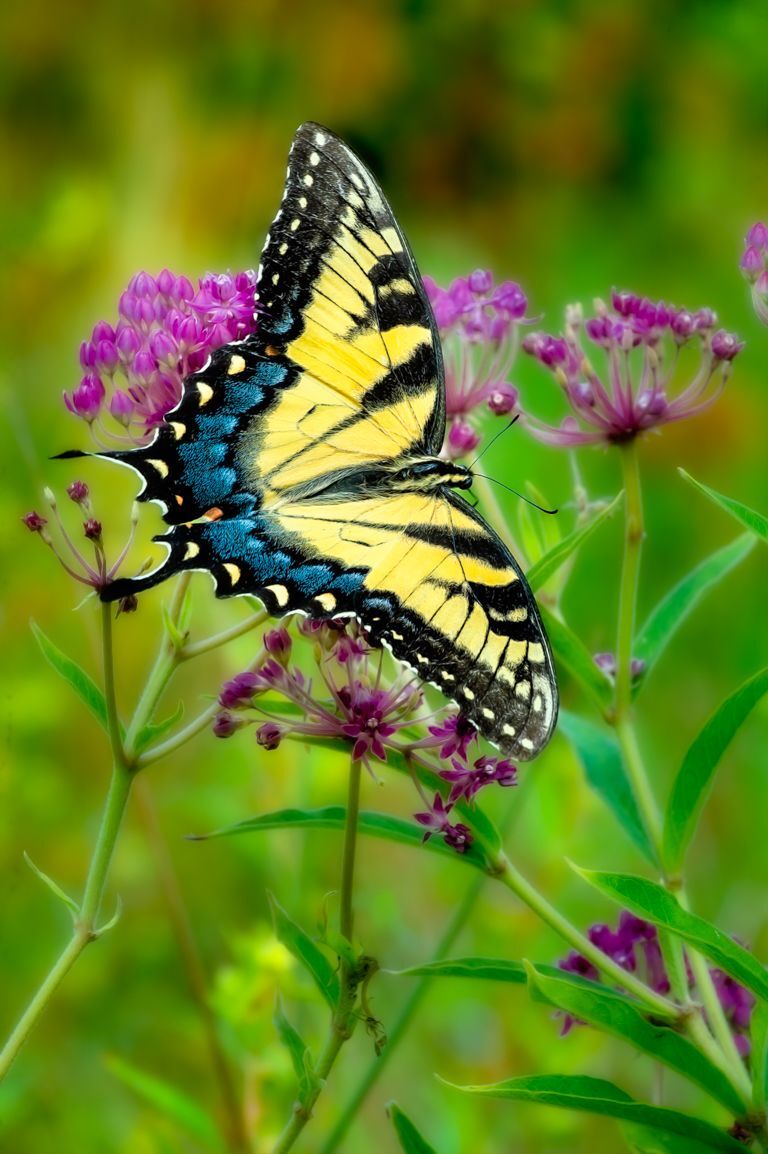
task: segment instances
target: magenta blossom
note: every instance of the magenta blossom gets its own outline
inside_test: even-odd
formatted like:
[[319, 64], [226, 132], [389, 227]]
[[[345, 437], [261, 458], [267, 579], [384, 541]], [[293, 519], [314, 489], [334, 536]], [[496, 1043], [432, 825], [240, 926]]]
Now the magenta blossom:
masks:
[[473, 423], [478, 409], [483, 406], [498, 415], [510, 414], [516, 410], [518, 391], [508, 380], [518, 346], [520, 326], [525, 322], [526, 296], [515, 282], [503, 282], [494, 286], [491, 273], [479, 270], [466, 277], [457, 278], [447, 289], [442, 289], [429, 277], [424, 278], [424, 284], [433, 308], [443, 347], [445, 367], [447, 434], [443, 452], [452, 460], [473, 451], [479, 443], [480, 437]]
[[[656, 993], [667, 994], [670, 986], [659, 943], [657, 930], [654, 925], [624, 910], [620, 916], [616, 931], [606, 924], [597, 924], [588, 931], [589, 940], [626, 971], [638, 974]], [[717, 995], [734, 1035], [734, 1042], [743, 1057], [750, 1051], [748, 1035], [751, 1013], [756, 999], [751, 993], [718, 968], [709, 970]], [[574, 951], [558, 963], [561, 970], [598, 982], [601, 976], [596, 967], [580, 954]], [[566, 1035], [573, 1026], [581, 1023], [570, 1015], [564, 1015], [562, 1033]], [[693, 985], [693, 975], [688, 968], [688, 982]]]
[[[542, 332], [531, 333], [523, 340], [523, 348], [551, 372], [562, 390], [573, 412], [556, 428], [525, 412], [524, 419], [531, 432], [540, 440], [560, 447], [625, 442], [648, 430], [695, 415], [712, 405], [727, 381], [731, 363], [744, 345], [732, 334], [716, 328], [717, 318], [709, 308], [694, 313], [626, 293], [613, 291], [610, 308], [598, 300], [594, 315], [584, 322], [580, 306], [569, 307], [563, 336], [555, 336]], [[685, 347], [698, 352], [699, 364], [696, 373], [683, 390], [672, 396], [670, 385], [679, 371], [678, 358]], [[584, 340], [598, 350], [604, 369], [595, 368]]]
[[[224, 344], [244, 338], [255, 330], [254, 302], [255, 272], [249, 271], [233, 274], [208, 274], [199, 280], [197, 289], [186, 277], [173, 275], [166, 268], [156, 278], [143, 271], [134, 276], [119, 301], [119, 319], [116, 326], [101, 321], [95, 326], [90, 340], [81, 344], [80, 361], [84, 374], [79, 385], [63, 398], [69, 410], [89, 423], [100, 446], [131, 443], [143, 445], [168, 412], [179, 402], [184, 378], [204, 365], [212, 351]], [[108, 415], [114, 424], [104, 423]]]
[[503, 787], [517, 785], [517, 767], [506, 759], [486, 756], [480, 756], [471, 767], [455, 758], [451, 770], [440, 770], [439, 776], [452, 785], [448, 801], [453, 804], [462, 799], [471, 802], [480, 790], [487, 786], [495, 783]]
[[[351, 761], [360, 763], [375, 777], [374, 766], [391, 761], [410, 772], [425, 807], [416, 819], [431, 834], [439, 834], [457, 853], [467, 852], [472, 836], [468, 826], [451, 823], [448, 815], [456, 804], [473, 801], [480, 790], [493, 784], [504, 787], [516, 784], [517, 768], [504, 758], [480, 756], [470, 763], [467, 754], [478, 732], [449, 705], [425, 714], [423, 689], [412, 673], [401, 670], [390, 682], [383, 676], [383, 653], [371, 649], [359, 624], [354, 620], [287, 618], [284, 624], [264, 634], [264, 651], [253, 667], [225, 682], [219, 696], [220, 711], [213, 724], [215, 735], [227, 739], [239, 729], [254, 724], [257, 743], [266, 751], [284, 747], [285, 742], [325, 741], [346, 746]], [[431, 779], [436, 786], [445, 781], [451, 787], [447, 798], [430, 803], [421, 785]], [[311, 653], [318, 673], [309, 679], [294, 662], [302, 658], [302, 648], [305, 660]]]
[[[102, 522], [91, 515], [91, 508], [89, 490], [84, 482], [77, 480], [70, 484], [67, 490], [68, 497], [79, 510], [81, 533], [94, 557], [91, 561], [73, 539], [60, 513], [54, 493], [48, 488], [44, 491], [53, 519], [54, 536], [50, 531], [48, 519], [33, 510], [21, 519], [27, 529], [39, 535], [40, 539], [49, 547], [65, 571], [78, 582], [98, 591], [102, 589], [113, 580], [130, 550], [134, 537], [138, 519], [135, 505], [131, 521], [131, 526], [127, 542], [113, 562], [108, 561], [102, 538]], [[124, 598], [119, 605], [121, 613], [135, 610], [135, 598]]]
[[745, 239], [745, 248], [741, 258], [740, 266], [743, 274], [750, 285], [753, 306], [758, 317], [764, 324], [768, 325], [768, 227], [762, 222], [757, 222], [750, 228]]
[[440, 794], [436, 793], [428, 811], [414, 814], [415, 820], [426, 829], [423, 840], [427, 841], [433, 834], [438, 833], [443, 837], [446, 844], [460, 853], [466, 853], [472, 843], [472, 834], [468, 827], [461, 823], [452, 824], [449, 820], [448, 815], [452, 806], [444, 802]]

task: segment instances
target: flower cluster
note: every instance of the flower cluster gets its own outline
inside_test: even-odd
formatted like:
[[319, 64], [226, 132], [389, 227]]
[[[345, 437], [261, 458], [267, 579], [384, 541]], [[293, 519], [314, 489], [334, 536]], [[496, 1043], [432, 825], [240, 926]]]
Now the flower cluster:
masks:
[[513, 413], [517, 405], [518, 391], [508, 380], [519, 342], [519, 328], [525, 321], [527, 299], [518, 284], [508, 281], [494, 285], [490, 272], [479, 269], [468, 276], [455, 279], [447, 289], [442, 289], [429, 277], [424, 277], [424, 285], [433, 308], [442, 343], [445, 366], [447, 432], [444, 453], [453, 460], [474, 450], [481, 439], [472, 423], [471, 416], [481, 405], [498, 415]]
[[[544, 442], [562, 447], [625, 442], [652, 428], [695, 415], [711, 405], [725, 385], [731, 362], [744, 345], [732, 334], [717, 328], [717, 316], [707, 307], [694, 312], [628, 293], [613, 291], [610, 307], [598, 300], [595, 304], [595, 315], [584, 321], [580, 305], [567, 309], [563, 336], [533, 331], [523, 341], [523, 349], [550, 371], [563, 391], [572, 411], [557, 428], [549, 425], [528, 413], [523, 417], [532, 434]], [[697, 372], [681, 391], [671, 394], [680, 351], [687, 345], [698, 349], [700, 360]], [[601, 373], [593, 365], [585, 348], [585, 340], [601, 351], [605, 369]]]
[[[666, 994], [670, 988], [655, 926], [626, 911], [620, 915], [616, 931], [606, 924], [594, 925], [588, 932], [589, 940], [627, 972], [638, 973], [649, 986], [658, 993]], [[744, 1057], [749, 1051], [748, 1032], [751, 1012], [755, 1002], [754, 996], [732, 978], [719, 969], [710, 969], [710, 975], [723, 1010], [733, 1032], [737, 1048]], [[601, 980], [597, 968], [582, 955], [572, 951], [558, 966], [563, 970], [594, 981]], [[562, 1033], [565, 1034], [580, 1021], [567, 1014], [564, 1018]], [[689, 985], [694, 979], [689, 969], [688, 975]]]
[[270, 630], [264, 636], [264, 653], [253, 669], [238, 674], [223, 685], [219, 698], [221, 709], [214, 723], [214, 734], [225, 738], [252, 723], [259, 746], [274, 751], [285, 739], [335, 740], [345, 742], [352, 760], [361, 763], [374, 775], [374, 764], [397, 754], [401, 764], [430, 771], [450, 787], [446, 798], [438, 790], [431, 803], [413, 777], [426, 809], [414, 816], [425, 829], [425, 840], [437, 833], [460, 854], [467, 851], [473, 839], [469, 827], [449, 820], [450, 811], [459, 803], [471, 803], [481, 789], [494, 783], [506, 787], [516, 783], [516, 767], [505, 759], [482, 756], [470, 761], [470, 748], [477, 738], [476, 730], [455, 711], [432, 723], [422, 714], [423, 692], [414, 675], [403, 670], [387, 685], [382, 677], [381, 652], [373, 653], [355, 621], [301, 619], [296, 623], [297, 641], [311, 642], [319, 679], [317, 688], [294, 660], [294, 639], [284, 625]]
[[[60, 514], [55, 496], [49, 488], [44, 493], [63, 545], [56, 543], [50, 533], [48, 519], [35, 511], [28, 512], [22, 519], [23, 524], [49, 547], [67, 573], [80, 583], [98, 591], [112, 581], [131, 548], [138, 520], [137, 508], [135, 504], [128, 539], [116, 560], [111, 565], [107, 561], [102, 538], [102, 523], [94, 516], [88, 486], [80, 480], [76, 480], [67, 487], [67, 495], [78, 508], [82, 519], [82, 535], [91, 545], [94, 555], [94, 563], [89, 562], [73, 541]], [[123, 599], [119, 605], [119, 611], [128, 612], [136, 609], [136, 598], [132, 596]]]
[[751, 288], [752, 301], [756, 314], [763, 323], [768, 325], [768, 225], [758, 221], [749, 230], [745, 239], [745, 247], [740, 264], [741, 269]]
[[[80, 363], [84, 373], [79, 385], [64, 398], [68, 409], [90, 425], [98, 443], [144, 443], [167, 412], [179, 402], [184, 378], [204, 365], [213, 349], [254, 332], [255, 327], [254, 304], [255, 272], [208, 274], [199, 280], [197, 288], [185, 276], [176, 276], [166, 269], [156, 277], [142, 271], [134, 276], [119, 301], [119, 320], [115, 327], [103, 320], [95, 326], [90, 340], [80, 344]], [[103, 419], [107, 412], [116, 424], [114, 429], [104, 426]]]

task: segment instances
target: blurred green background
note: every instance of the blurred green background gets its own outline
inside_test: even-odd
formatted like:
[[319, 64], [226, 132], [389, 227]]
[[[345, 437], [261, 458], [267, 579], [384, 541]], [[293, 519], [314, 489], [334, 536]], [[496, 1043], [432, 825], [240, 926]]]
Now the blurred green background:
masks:
[[[107, 741], [38, 653], [29, 630], [30, 617], [97, 675], [97, 623], [93, 608], [18, 520], [50, 484], [59, 492], [78, 474], [89, 480], [113, 547], [126, 532], [135, 478], [96, 462], [75, 467], [48, 460], [63, 448], [86, 445], [86, 430], [65, 412], [60, 393], [77, 383], [77, 347], [99, 318], [115, 319], [118, 296], [133, 271], [168, 267], [188, 275], [253, 266], [280, 196], [290, 135], [303, 119], [324, 121], [363, 153], [380, 179], [425, 271], [442, 282], [481, 265], [522, 282], [534, 314], [556, 329], [565, 304], [625, 287], [694, 308], [709, 305], [748, 341], [725, 395], [706, 415], [644, 442], [648, 530], [639, 616], [699, 559], [737, 535], [737, 528], [678, 479], [675, 466], [765, 512], [768, 334], [753, 317], [737, 265], [745, 228], [767, 211], [768, 12], [762, 2], [529, 3], [311, 3], [88, 3], [30, 0], [3, 8], [0, 89], [3, 101], [0, 239], [3, 249], [2, 366], [3, 438], [3, 761], [0, 770], [0, 1029], [6, 1033], [66, 938], [68, 918], [23, 864], [22, 850], [73, 893], [79, 893], [108, 777]], [[224, 744], [205, 736], [148, 776], [143, 807], [133, 805], [117, 854], [107, 907], [122, 896], [122, 923], [80, 959], [0, 1092], [0, 1147], [15, 1154], [195, 1151], [202, 1149], [143, 1103], [109, 1069], [114, 1056], [169, 1079], [214, 1111], [218, 1106], [200, 1024], [170, 925], [146, 806], [153, 805], [232, 1051], [244, 1063], [246, 1092], [255, 1132], [273, 1131], [291, 1100], [290, 1079], [270, 1026], [276, 978], [305, 998], [307, 988], [270, 941], [267, 888], [310, 929], [338, 878], [340, 840], [331, 832], [192, 844], [183, 836], [282, 805], [341, 802], [344, 768], [322, 754], [258, 754], [248, 734]], [[440, 1150], [584, 1152], [619, 1141], [612, 1123], [500, 1102], [477, 1105], [436, 1082], [433, 1071], [458, 1084], [550, 1070], [612, 1076], [630, 1092], [647, 1093], [652, 1073], [645, 1061], [583, 1029], [558, 1042], [558, 1025], [520, 989], [451, 984], [433, 988], [409, 1039], [377, 1088], [344, 1149], [394, 1152], [382, 1105], [396, 1097]], [[662, 798], [689, 740], [720, 700], [766, 660], [765, 556], [756, 550], [687, 623], [649, 685], [641, 706], [645, 749]], [[615, 916], [568, 871], [564, 857], [596, 868], [644, 869], [587, 787], [563, 739], [557, 739], [524, 777], [523, 788], [489, 801], [495, 813], [514, 805], [513, 860], [581, 925]], [[766, 955], [766, 713], [761, 710], [730, 749], [694, 847], [689, 881], [697, 910]], [[425, 960], [470, 880], [460, 865], [364, 842], [359, 878], [359, 934], [368, 951], [393, 968]], [[620, 540], [618, 520], [599, 532], [578, 560], [566, 602], [569, 621], [592, 650], [612, 648]], [[488, 885], [455, 951], [552, 961], [562, 945], [512, 898]], [[488, 455], [485, 470], [519, 487], [529, 477], [553, 504], [568, 505], [567, 459], [514, 431]], [[160, 591], [117, 629], [121, 700], [132, 702], [158, 639]], [[184, 696], [190, 715], [251, 657], [253, 639], [185, 670], [168, 707]], [[373, 1055], [362, 1030], [345, 1053], [300, 1150], [316, 1150], [355, 1074]], [[555, 389], [535, 365], [519, 361], [514, 375], [532, 409], [554, 418], [562, 415]], [[197, 578], [195, 627], [201, 636], [244, 615], [242, 604], [215, 604], [203, 577]], [[592, 495], [612, 495], [620, 484], [614, 456], [589, 450], [580, 457]], [[366, 805], [409, 814], [414, 797], [384, 772], [381, 790], [366, 782]], [[383, 976], [375, 985], [375, 1010], [387, 1026], [410, 988]], [[671, 1086], [672, 1101], [720, 1121], [689, 1089]], [[159, 526], [151, 507], [142, 513], [145, 537]], [[566, 703], [587, 709], [565, 683]]]

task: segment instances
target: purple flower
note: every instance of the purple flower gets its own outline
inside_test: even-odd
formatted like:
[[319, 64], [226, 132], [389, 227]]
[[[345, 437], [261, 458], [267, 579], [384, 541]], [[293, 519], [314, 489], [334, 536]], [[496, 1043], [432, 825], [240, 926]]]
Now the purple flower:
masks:
[[238, 674], [223, 685], [219, 697], [219, 702], [223, 709], [228, 710], [233, 709], [250, 704], [255, 694], [266, 688], [264, 680], [259, 672], [253, 672], [249, 671]]
[[224, 739], [233, 735], [243, 725], [242, 721], [226, 711], [219, 712], [214, 720], [212, 729], [215, 736]]
[[[155, 278], [143, 271], [134, 276], [119, 301], [119, 320], [115, 328], [103, 321], [96, 324], [90, 340], [81, 344], [79, 361], [85, 373], [79, 385], [64, 399], [69, 410], [92, 425], [98, 424], [97, 441], [106, 444], [111, 440], [142, 444], [180, 399], [183, 379], [203, 366], [213, 350], [224, 344], [245, 337], [255, 330], [254, 300], [255, 272], [208, 274], [199, 280], [197, 291], [187, 278], [176, 276], [166, 269]], [[119, 428], [111, 429], [103, 424], [106, 397], [110, 395], [106, 410]]]
[[447, 817], [453, 805], [444, 802], [440, 794], [436, 793], [429, 810], [414, 815], [416, 821], [427, 829], [422, 840], [426, 842], [433, 834], [438, 833], [442, 835], [447, 845], [454, 849], [459, 853], [466, 853], [473, 841], [472, 834], [468, 827], [462, 823], [452, 824]]
[[348, 718], [340, 726], [341, 733], [354, 740], [352, 761], [362, 760], [369, 752], [382, 761], [387, 760], [383, 741], [396, 732], [398, 726], [388, 719], [388, 715], [396, 704], [389, 691], [369, 688], [360, 681], [355, 681], [350, 685], [340, 687], [338, 697]]
[[719, 969], [715, 968], [709, 971], [719, 1000], [734, 1034], [735, 1043], [740, 1054], [744, 1057], [750, 1052], [750, 1041], [748, 1035], [752, 1011], [756, 1002], [755, 995], [740, 985], [729, 975]]
[[283, 727], [273, 721], [268, 721], [261, 725], [256, 731], [256, 739], [258, 744], [267, 750], [273, 750], [278, 748], [284, 732]]
[[505, 788], [517, 784], [517, 768], [508, 759], [480, 756], [471, 767], [456, 760], [452, 763], [453, 768], [449, 770], [441, 770], [439, 776], [452, 785], [448, 800], [452, 804], [463, 798], [470, 803], [480, 790], [486, 786], [495, 783]]
[[477, 730], [461, 714], [450, 714], [441, 724], [429, 726], [429, 733], [434, 740], [430, 743], [434, 745], [436, 741], [439, 746], [439, 756], [443, 759], [450, 759], [456, 756], [465, 761], [467, 757], [469, 745], [477, 739]]
[[[438, 784], [440, 777], [451, 786], [448, 798], [425, 804], [429, 809], [417, 818], [430, 834], [439, 833], [450, 847], [463, 854], [473, 839], [468, 826], [448, 820], [448, 813], [459, 800], [473, 801], [479, 791], [492, 783], [504, 788], [516, 784], [517, 769], [507, 758], [480, 756], [470, 766], [467, 756], [478, 731], [455, 712], [429, 725], [435, 715], [420, 716], [424, 693], [412, 672], [400, 671], [389, 684], [385, 680], [380, 654], [371, 650], [356, 620], [312, 620], [297, 618], [265, 634], [265, 650], [254, 667], [225, 682], [218, 699], [223, 711], [214, 725], [219, 736], [230, 736], [236, 724], [248, 724], [248, 719], [235, 723], [231, 713], [241, 711], [258, 724], [257, 743], [266, 749], [274, 749], [286, 739], [345, 742], [351, 761], [361, 762], [375, 778], [374, 766], [396, 756], [398, 762], [429, 773]], [[292, 662], [303, 641], [309, 643], [318, 674], [310, 680]], [[279, 696], [290, 704], [290, 709], [276, 703]]]
[[274, 657], [282, 666], [287, 666], [290, 657], [292, 645], [291, 637], [285, 627], [282, 626], [268, 631], [264, 635], [264, 647], [267, 653]]
[[87, 503], [89, 495], [89, 490], [87, 484], [82, 481], [76, 480], [67, 487], [67, 494], [73, 502], [79, 505], [83, 505]]
[[745, 239], [745, 249], [741, 258], [740, 265], [743, 274], [750, 285], [753, 306], [758, 317], [764, 324], [768, 324], [768, 227], [762, 222], [757, 222], [750, 228]]
[[[567, 309], [564, 335], [559, 338], [543, 332], [530, 333], [523, 341], [523, 349], [553, 374], [573, 412], [556, 428], [525, 412], [524, 419], [531, 432], [541, 441], [561, 447], [625, 442], [650, 429], [695, 415], [710, 406], [725, 386], [732, 361], [744, 345], [734, 335], [715, 328], [717, 318], [710, 308], [692, 312], [614, 289], [610, 307], [597, 301], [595, 315], [584, 321], [578, 305]], [[685, 346], [698, 350], [699, 366], [688, 386], [671, 396], [672, 379], [678, 370], [678, 355]], [[591, 343], [605, 366], [601, 370], [594, 367], [585, 342]]]
[[82, 379], [80, 383], [73, 391], [71, 397], [64, 394], [65, 403], [69, 411], [91, 424], [99, 414], [106, 392], [105, 388], [99, 376], [89, 371]]
[[[616, 673], [616, 655], [612, 652], [600, 652], [595, 654], [593, 659], [595, 663], [610, 680], [614, 680]], [[646, 663], [642, 658], [632, 658], [630, 664], [630, 677], [633, 682], [639, 679], [645, 671]]]
[[41, 533], [44, 528], [48, 523], [46, 518], [34, 511], [31, 511], [22, 518], [22, 523], [32, 532], [37, 533]]
[[491, 274], [484, 270], [478, 270], [468, 276], [458, 278], [446, 289], [442, 289], [430, 278], [424, 278], [424, 285], [432, 305], [443, 345], [445, 371], [448, 430], [444, 451], [449, 458], [454, 459], [472, 452], [481, 439], [471, 423], [481, 405], [497, 415], [509, 414], [515, 410], [517, 403], [517, 389], [507, 381], [519, 342], [519, 328], [525, 321], [527, 299], [519, 286], [511, 281], [494, 286]]
[[[624, 910], [620, 916], [616, 931], [606, 924], [597, 924], [588, 931], [589, 940], [627, 972], [636, 973], [656, 992], [664, 994], [669, 993], [670, 985], [659, 943], [657, 930], [654, 925]], [[719, 1000], [733, 1031], [737, 1047], [742, 1055], [748, 1054], [749, 1044], [746, 1034], [749, 1028], [751, 1013], [756, 1000], [752, 994], [720, 969], [709, 970]], [[595, 981], [601, 980], [598, 969], [579, 953], [573, 952], [557, 964], [561, 969]], [[566, 1014], [562, 1034], [566, 1033], [579, 1021]], [[693, 982], [692, 973], [688, 970], [688, 984]]]
[[[57, 532], [52, 536], [48, 529], [48, 520], [36, 512], [29, 513], [21, 519], [28, 529], [39, 534], [44, 543], [50, 548], [65, 571], [77, 581], [97, 590], [101, 590], [113, 580], [130, 550], [136, 528], [136, 513], [132, 518], [128, 540], [113, 563], [108, 563], [102, 540], [102, 522], [94, 517], [88, 515], [82, 523], [84, 537], [93, 545], [94, 561], [88, 561], [75, 544], [60, 514], [55, 496], [51, 490], [45, 489], [45, 495], [52, 513]], [[82, 481], [75, 481], [67, 488], [67, 496], [86, 514], [90, 512], [90, 499], [88, 487]]]

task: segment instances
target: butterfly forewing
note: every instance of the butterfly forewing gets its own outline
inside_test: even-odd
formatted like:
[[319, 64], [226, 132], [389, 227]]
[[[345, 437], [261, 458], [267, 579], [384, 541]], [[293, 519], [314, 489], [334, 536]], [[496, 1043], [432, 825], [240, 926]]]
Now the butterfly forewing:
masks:
[[253, 469], [276, 494], [311, 480], [319, 471], [363, 469], [370, 463], [387, 465], [394, 457], [438, 451], [444, 432], [444, 395], [439, 342], [432, 313], [408, 245], [371, 174], [342, 142], [317, 125], [307, 124], [299, 130], [291, 149], [285, 194], [262, 257], [258, 291], [263, 346], [279, 351], [300, 370], [294, 389], [285, 392], [266, 418], [254, 443]]

